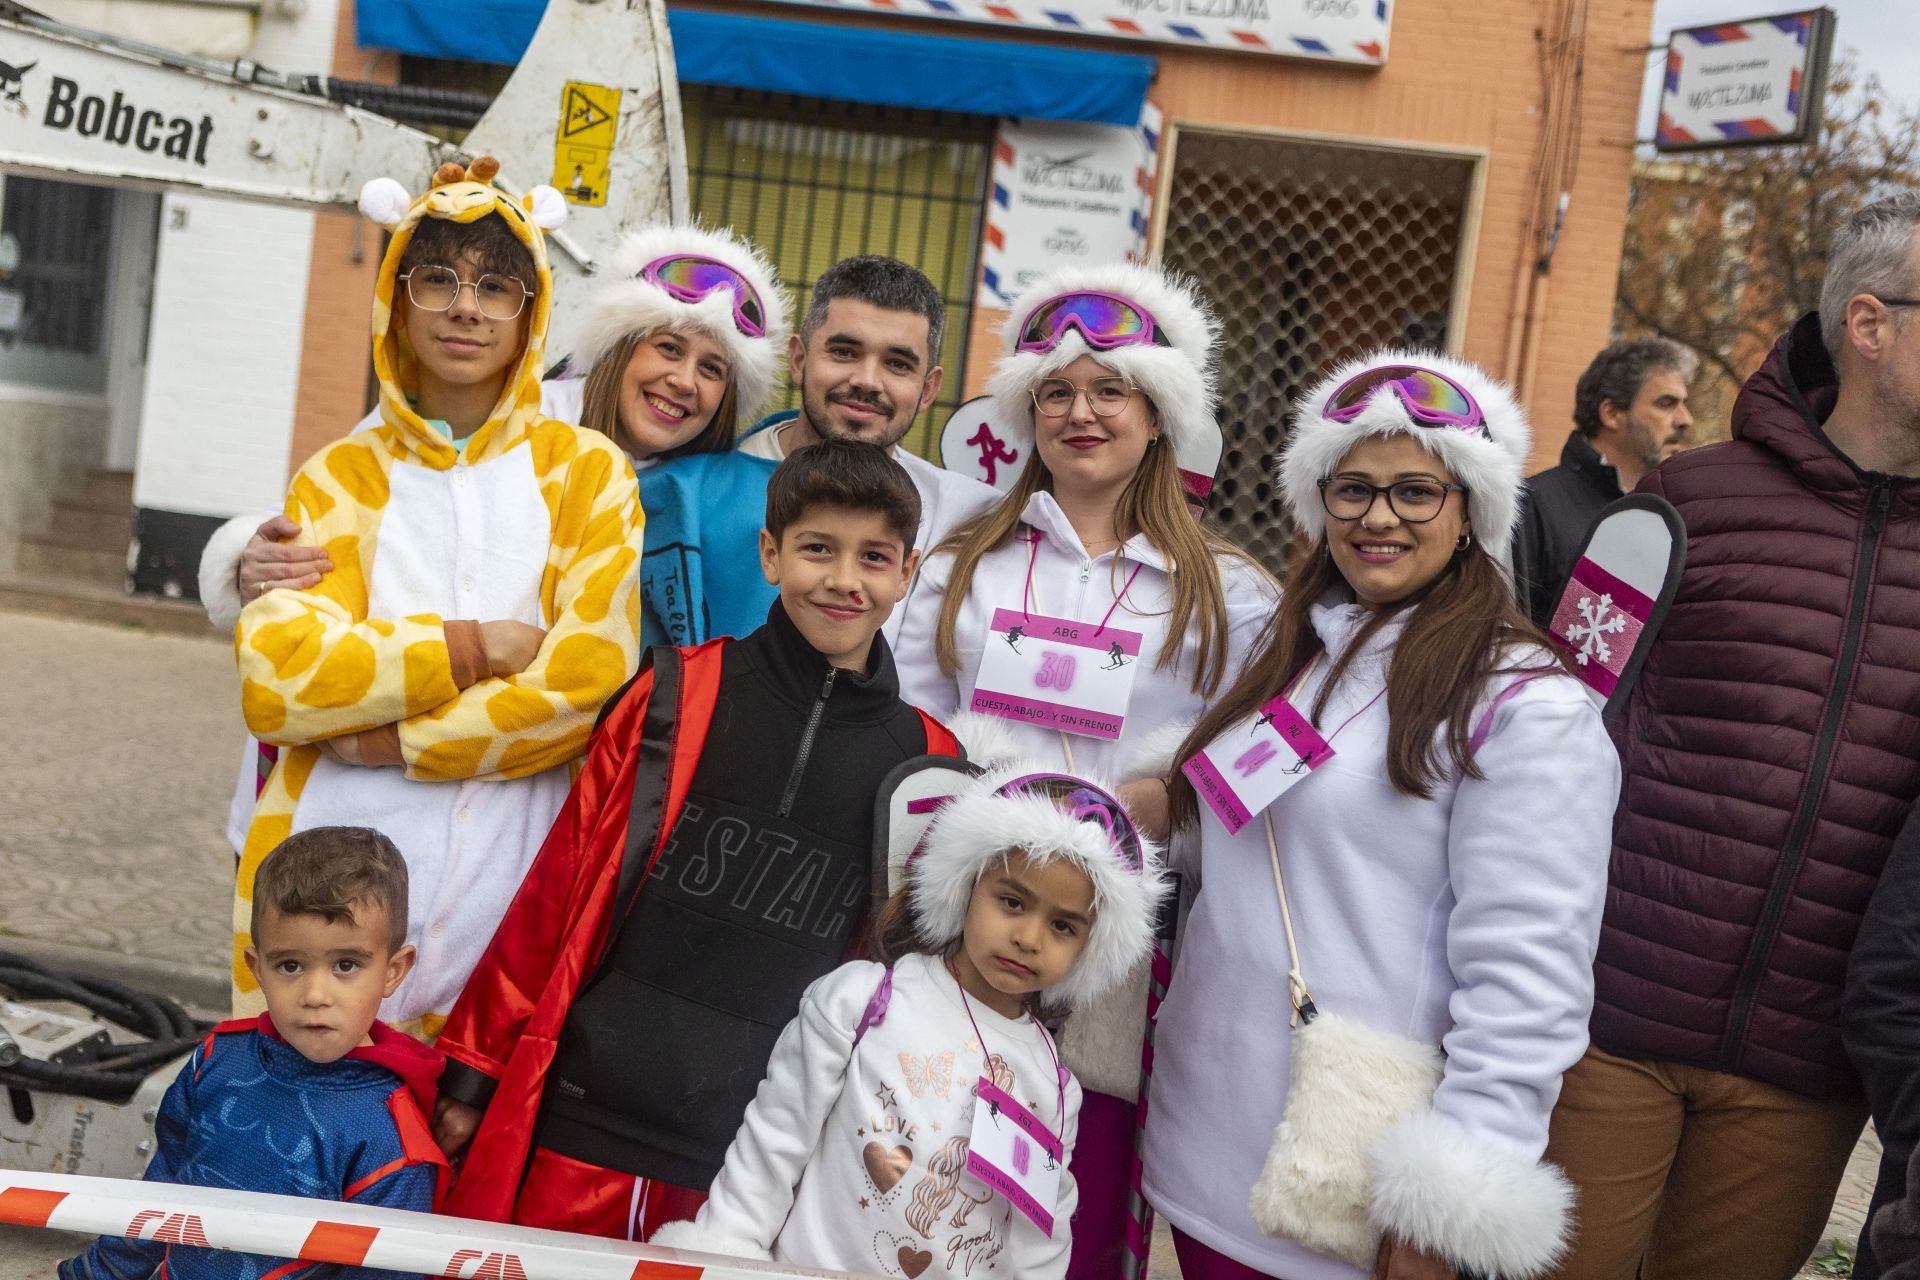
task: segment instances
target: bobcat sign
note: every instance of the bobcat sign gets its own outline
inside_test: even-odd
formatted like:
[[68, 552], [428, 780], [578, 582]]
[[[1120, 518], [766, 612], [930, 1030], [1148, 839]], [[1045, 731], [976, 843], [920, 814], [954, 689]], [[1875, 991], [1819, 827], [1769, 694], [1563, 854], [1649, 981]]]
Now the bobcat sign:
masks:
[[1743, 146], [1795, 144], [1811, 140], [1819, 130], [1834, 24], [1834, 12], [1823, 9], [1675, 30], [1670, 36], [1655, 142], [1658, 151], [1673, 152]]

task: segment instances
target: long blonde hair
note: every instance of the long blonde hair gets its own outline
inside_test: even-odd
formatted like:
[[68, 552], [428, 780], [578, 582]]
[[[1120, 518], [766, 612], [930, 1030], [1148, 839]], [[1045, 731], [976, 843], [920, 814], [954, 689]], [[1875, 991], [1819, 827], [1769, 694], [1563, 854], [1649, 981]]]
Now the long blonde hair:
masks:
[[[1166, 637], [1155, 666], [1163, 670], [1177, 665], [1190, 625], [1198, 628], [1197, 658], [1191, 682], [1194, 692], [1210, 697], [1221, 684], [1226, 660], [1227, 618], [1218, 558], [1227, 554], [1258, 567], [1239, 547], [1204, 526], [1189, 510], [1170, 442], [1164, 439], [1152, 444], [1116, 503], [1115, 532], [1123, 539], [1142, 533], [1167, 560], [1173, 598]], [[957, 528], [936, 550], [954, 552], [952, 574], [937, 620], [935, 652], [941, 671], [950, 678], [960, 671], [955, 633], [960, 607], [969, 593], [977, 563], [988, 552], [1004, 544], [1018, 528], [1029, 499], [1040, 490], [1052, 491], [1053, 481], [1035, 447], [1014, 486], [999, 503]]]
[[[581, 426], [608, 436], [626, 452], [629, 442], [619, 416], [619, 396], [622, 379], [639, 343], [658, 330], [644, 330], [627, 333], [590, 368], [583, 391]], [[733, 446], [738, 414], [737, 380], [729, 370], [728, 383], [708, 425], [692, 439], [654, 456], [662, 461], [693, 454], [723, 452]]]

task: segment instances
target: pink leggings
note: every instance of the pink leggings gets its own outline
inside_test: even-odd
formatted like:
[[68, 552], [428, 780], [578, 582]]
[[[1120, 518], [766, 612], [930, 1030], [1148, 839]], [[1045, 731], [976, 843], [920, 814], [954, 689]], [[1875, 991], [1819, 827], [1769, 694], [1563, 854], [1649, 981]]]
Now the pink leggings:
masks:
[[1174, 1227], [1172, 1232], [1182, 1280], [1275, 1280], [1266, 1274], [1220, 1254]]

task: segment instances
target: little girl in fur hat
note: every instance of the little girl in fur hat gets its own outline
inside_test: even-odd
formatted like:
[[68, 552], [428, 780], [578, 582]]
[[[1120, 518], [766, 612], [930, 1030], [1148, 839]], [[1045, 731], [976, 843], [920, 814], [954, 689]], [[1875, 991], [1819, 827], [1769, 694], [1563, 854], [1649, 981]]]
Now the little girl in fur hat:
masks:
[[[666, 1246], [822, 1268], [932, 1279], [996, 1272], [1029, 1280], [1059, 1280], [1067, 1266], [1076, 1190], [1068, 1166], [1082, 1093], [1036, 1014], [1042, 1003], [1077, 1008], [1110, 989], [1147, 955], [1165, 882], [1156, 855], [1108, 790], [1078, 777], [1011, 766], [971, 777], [955, 773], [957, 794], [941, 804], [897, 891], [876, 921], [875, 961], [852, 961], [811, 986], [786, 1030], [698, 1219], [661, 1228], [652, 1241]], [[990, 1125], [1010, 1143], [999, 1171], [968, 1160], [976, 1125]], [[1028, 1199], [1029, 1174], [1058, 1181], [1053, 1196]]]

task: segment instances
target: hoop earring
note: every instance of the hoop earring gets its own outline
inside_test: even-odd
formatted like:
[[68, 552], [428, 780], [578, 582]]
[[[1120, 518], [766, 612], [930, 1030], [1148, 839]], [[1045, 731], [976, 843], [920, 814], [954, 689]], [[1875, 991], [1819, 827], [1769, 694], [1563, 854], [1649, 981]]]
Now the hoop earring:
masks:
[[1469, 548], [1472, 544], [1472, 536], [1470, 532], [1464, 532], [1457, 541], [1455, 547], [1456, 552], [1462, 552]]

